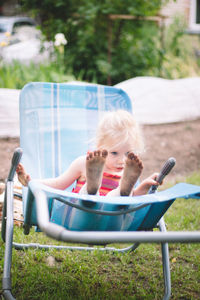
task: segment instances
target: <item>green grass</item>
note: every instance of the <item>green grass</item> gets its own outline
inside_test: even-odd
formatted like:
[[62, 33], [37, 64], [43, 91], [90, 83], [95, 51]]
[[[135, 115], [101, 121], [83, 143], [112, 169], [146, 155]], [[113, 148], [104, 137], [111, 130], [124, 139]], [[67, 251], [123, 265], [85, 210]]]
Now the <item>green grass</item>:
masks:
[[[24, 85], [30, 82], [66, 82], [76, 80], [71, 71], [69, 70], [67, 74], [66, 73], [63, 66], [58, 65], [56, 62], [52, 62], [44, 64], [37, 64], [31, 63], [28, 65], [24, 65], [16, 61], [11, 64], [0, 64], [0, 88], [18, 89], [22, 89]], [[81, 80], [78, 77], [77, 80]]]
[[[36, 250], [18, 251], [13, 249], [12, 279], [13, 289], [13, 293], [19, 300], [46, 299], [116, 299], [162, 299], [163, 293], [163, 283], [160, 245], [156, 244], [142, 244], [135, 252], [124, 254], [114, 254], [97, 251], [93, 252], [84, 252], [64, 250], [50, 250], [46, 251], [42, 250]], [[169, 244], [171, 269], [172, 289], [172, 299], [200, 299], [200, 249], [199, 244], [177, 244]], [[165, 220], [168, 230], [200, 230], [200, 201], [192, 199], [177, 199], [165, 215]], [[53, 242], [41, 233], [36, 233], [32, 230], [30, 236], [24, 236], [21, 228], [15, 227], [15, 241], [44, 243]], [[199, 185], [200, 181], [200, 173], [196, 173], [184, 181]], [[1, 246], [0, 253], [0, 268], [2, 273], [3, 267], [3, 258], [4, 244], [0, 242]], [[48, 262], [50, 258], [54, 260], [51, 267]], [[116, 245], [121, 247], [125, 245]]]

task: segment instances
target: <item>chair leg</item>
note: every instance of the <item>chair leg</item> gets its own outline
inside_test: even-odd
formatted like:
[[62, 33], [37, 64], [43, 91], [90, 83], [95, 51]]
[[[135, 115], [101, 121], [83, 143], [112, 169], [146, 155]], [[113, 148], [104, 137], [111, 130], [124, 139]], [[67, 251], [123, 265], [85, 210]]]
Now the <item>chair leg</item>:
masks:
[[11, 289], [12, 289], [11, 284], [11, 272], [12, 252], [13, 232], [13, 182], [9, 181], [8, 180], [6, 187], [6, 198], [7, 198], [5, 202], [6, 206], [6, 216], [3, 217], [6, 218], [5, 226], [4, 230], [6, 231], [4, 232], [5, 238], [5, 245], [4, 264], [2, 286], [4, 299], [12, 300], [16, 299], [12, 296]]
[[[165, 293], [163, 299], [164, 300], [166, 300], [170, 299], [171, 293], [171, 276], [170, 271], [169, 254], [168, 243], [161, 243], [162, 257], [163, 269], [164, 285], [165, 289]], [[166, 230], [166, 228], [165, 223], [163, 218], [162, 217], [158, 224], [160, 231], [165, 232]]]
[[7, 191], [5, 188], [4, 196], [3, 211], [2, 218], [1, 231], [1, 235], [3, 242], [5, 242], [6, 228], [7, 214], [6, 209], [7, 211]]

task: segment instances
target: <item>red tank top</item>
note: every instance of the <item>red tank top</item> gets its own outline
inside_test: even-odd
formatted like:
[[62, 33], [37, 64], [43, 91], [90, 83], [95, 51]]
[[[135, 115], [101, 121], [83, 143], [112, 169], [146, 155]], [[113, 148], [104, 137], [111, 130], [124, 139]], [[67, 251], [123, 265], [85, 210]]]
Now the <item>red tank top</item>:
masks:
[[[105, 172], [103, 173], [102, 184], [99, 190], [99, 194], [102, 196], [106, 196], [108, 192], [110, 192], [112, 190], [117, 188], [119, 184], [119, 182], [121, 178], [121, 176], [117, 175], [113, 175]], [[85, 183], [87, 181], [83, 180], [84, 181], [77, 180], [76, 186], [77, 187], [73, 188], [72, 192], [77, 193], [79, 193], [80, 190]]]

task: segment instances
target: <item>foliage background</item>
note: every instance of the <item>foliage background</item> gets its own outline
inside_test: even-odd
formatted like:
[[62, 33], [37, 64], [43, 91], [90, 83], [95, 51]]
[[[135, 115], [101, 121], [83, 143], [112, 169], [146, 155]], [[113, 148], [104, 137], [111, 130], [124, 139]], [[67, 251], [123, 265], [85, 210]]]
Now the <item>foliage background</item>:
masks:
[[[157, 14], [161, 6], [161, 0], [145, 1], [135, 1], [129, 0], [125, 1], [119, 0], [105, 0], [101, 1], [95, 0], [62, 0], [56, 1], [50, 0], [42, 1], [36, 0], [32, 1], [28, 0], [21, 0], [20, 3], [25, 11], [31, 12], [32, 16], [40, 20], [41, 28], [43, 32], [49, 40], [53, 40], [56, 33], [63, 32], [69, 42], [65, 48], [64, 60], [66, 73], [72, 70], [74, 75], [88, 81], [98, 81], [100, 83], [106, 84], [109, 75], [112, 79], [112, 85], [128, 78], [150, 74], [153, 71], [160, 70], [160, 45], [159, 41], [160, 35], [160, 29], [156, 23], [151, 21], [133, 20], [116, 20], [109, 24], [108, 17], [111, 14], [129, 15], [139, 17], [152, 16]], [[108, 33], [111, 28], [112, 25], [112, 47], [111, 49], [112, 61], [108, 62]]]
[[[0, 87], [21, 89], [28, 81], [44, 81], [63, 82], [77, 80], [112, 85], [137, 76], [152, 76], [173, 79], [196, 76], [200, 75], [200, 41], [197, 36], [193, 36], [186, 34], [187, 25], [183, 16], [177, 15], [170, 26], [164, 28], [154, 21], [150, 21], [144, 18], [159, 15], [160, 9], [168, 0], [139, 1], [105, 0], [100, 1], [96, 0], [60, 0], [56, 1], [50, 0], [41, 1], [37, 0], [19, 0], [19, 11], [36, 19], [42, 32], [47, 40], [54, 41], [56, 34], [60, 32], [64, 34], [68, 43], [61, 49], [54, 47], [54, 52], [51, 60], [38, 64], [23, 65], [17, 62], [6, 64], [0, 60]], [[110, 20], [109, 15], [120, 15], [131, 16], [138, 19], [131, 20], [127, 19], [120, 19]]]

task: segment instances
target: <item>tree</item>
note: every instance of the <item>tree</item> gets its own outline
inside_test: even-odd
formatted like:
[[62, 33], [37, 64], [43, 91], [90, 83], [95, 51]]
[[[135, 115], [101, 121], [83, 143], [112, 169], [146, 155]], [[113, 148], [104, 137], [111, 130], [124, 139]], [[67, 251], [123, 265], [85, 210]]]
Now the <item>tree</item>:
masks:
[[[146, 17], [156, 15], [161, 6], [162, 0], [155, 0], [151, 1], [131, 0], [59, 0], [46, 0], [42, 1], [38, 0], [21, 0], [23, 9], [30, 11], [35, 18], [39, 18], [41, 25], [41, 29], [48, 39], [53, 40], [56, 33], [61, 32], [65, 35], [68, 41], [65, 51], [65, 64], [66, 70], [72, 69], [76, 78], [78, 75], [81, 79], [91, 81], [98, 81], [98, 83], [107, 83], [108, 76], [112, 78], [112, 84], [134, 76], [151, 74], [152, 70], [159, 67], [160, 46], [158, 42], [159, 33], [159, 29], [155, 22], [149, 21], [145, 21], [140, 17]], [[133, 20], [117, 19], [115, 21], [111, 20], [110, 15], [120, 15], [136, 16], [138, 18]], [[108, 43], [112, 40], [112, 45]]]

